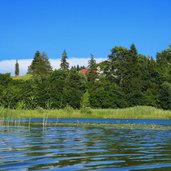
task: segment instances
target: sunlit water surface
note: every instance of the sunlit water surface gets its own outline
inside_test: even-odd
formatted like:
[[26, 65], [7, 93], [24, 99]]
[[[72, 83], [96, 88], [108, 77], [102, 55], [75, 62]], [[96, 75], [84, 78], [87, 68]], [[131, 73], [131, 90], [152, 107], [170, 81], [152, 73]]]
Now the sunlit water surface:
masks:
[[79, 171], [101, 170], [108, 171], [119, 170], [123, 171], [132, 170], [160, 170], [167, 171], [171, 170], [171, 130], [139, 129], [117, 129], [108, 124], [100, 126], [100, 124], [97, 126], [89, 124], [68, 125], [64, 124], [42, 127], [42, 125], [37, 125], [29, 127], [27, 126], [10, 126], [6, 127], [2, 126], [0, 128], [0, 170], [14, 170], [18, 171], [35, 170], [59, 170], [64, 171], [81, 170]]

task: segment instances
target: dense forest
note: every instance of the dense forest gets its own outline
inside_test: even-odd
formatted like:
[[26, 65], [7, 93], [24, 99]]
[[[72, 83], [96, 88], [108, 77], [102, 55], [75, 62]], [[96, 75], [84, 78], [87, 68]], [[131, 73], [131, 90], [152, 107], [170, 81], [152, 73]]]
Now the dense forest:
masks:
[[33, 109], [37, 108], [54, 109], [64, 108], [68, 106], [75, 108], [84, 108], [88, 107], [95, 108], [122, 108], [140, 105], [152, 106], [165, 109], [171, 109], [171, 46], [163, 51], [157, 53], [155, 59], [138, 53], [134, 44], [132, 44], [129, 49], [124, 47], [118, 46], [113, 48], [108, 56], [107, 60], [99, 63], [98, 64], [92, 54], [88, 63], [88, 67], [80, 66], [75, 66], [69, 67], [69, 63], [67, 61], [67, 54], [65, 50], [61, 57], [61, 62], [60, 69], [53, 71], [47, 56], [45, 53], [36, 52], [32, 62], [28, 69], [28, 73], [29, 79], [19, 79], [19, 64], [17, 60], [15, 67], [15, 77], [13, 77], [9, 74], [0, 74], [0, 105], [7, 108], [18, 109], [16, 108], [25, 109]]

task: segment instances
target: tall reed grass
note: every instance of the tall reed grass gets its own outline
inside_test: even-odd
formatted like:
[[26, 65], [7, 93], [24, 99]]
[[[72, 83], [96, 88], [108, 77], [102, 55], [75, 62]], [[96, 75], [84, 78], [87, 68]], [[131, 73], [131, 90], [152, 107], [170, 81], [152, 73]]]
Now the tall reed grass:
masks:
[[[121, 109], [89, 109], [91, 108], [85, 109], [77, 110], [67, 106], [66, 108], [57, 110], [49, 110], [51, 109], [46, 110], [41, 108], [38, 108], [34, 110], [25, 110], [21, 109], [13, 110], [7, 108], [0, 107], [0, 126], [4, 126], [9, 127], [13, 125], [15, 126], [28, 125], [29, 130], [33, 125], [41, 124], [41, 123], [33, 123], [32, 120], [34, 118], [42, 118], [42, 124], [43, 129], [44, 129], [48, 126], [59, 126], [63, 124], [70, 126], [70, 125], [75, 126], [90, 126], [90, 123], [60, 123], [58, 122], [58, 118], [110, 118], [131, 119], [171, 119], [171, 111], [167, 111], [146, 106], [138, 106], [129, 108]], [[150, 129], [171, 130], [171, 126], [152, 125], [138, 124], [107, 124], [106, 126], [111, 126], [112, 128], [121, 129], [121, 128], [134, 129], [138, 128], [139, 129]], [[48, 124], [48, 118], [56, 118], [56, 122], [49, 122]], [[104, 126], [104, 125], [103, 124], [91, 123], [91, 126]], [[27, 122], [25, 122], [26, 117], [27, 118]]]
[[67, 108], [57, 110], [57, 109], [54, 110], [50, 109], [46, 110], [41, 108], [38, 108], [34, 110], [28, 110], [18, 109], [14, 110], [10, 109], [6, 109], [2, 107], [0, 107], [0, 115], [1, 121], [3, 120], [7, 120], [17, 118], [17, 119], [24, 118], [30, 118], [30, 120], [33, 118], [44, 118], [44, 123], [46, 123], [49, 117], [50, 118], [109, 118], [138, 119], [171, 119], [171, 111], [167, 110], [158, 109], [153, 107], [145, 106], [135, 106], [137, 107], [133, 107], [121, 109], [83, 109], [79, 110], [71, 108], [72, 107], [65, 107]]

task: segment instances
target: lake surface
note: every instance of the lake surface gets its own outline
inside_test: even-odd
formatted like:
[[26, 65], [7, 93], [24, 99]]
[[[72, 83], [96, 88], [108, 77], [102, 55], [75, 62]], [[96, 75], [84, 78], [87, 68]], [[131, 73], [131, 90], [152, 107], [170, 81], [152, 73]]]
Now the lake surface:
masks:
[[[29, 127], [27, 125], [23, 126], [0, 126], [0, 170], [14, 170], [18, 171], [37, 170], [53, 170], [70, 171], [75, 170], [82, 171], [87, 170], [110, 171], [117, 170], [115, 171], [142, 170], [156, 170], [171, 171], [171, 129], [146, 129], [130, 128], [118, 129], [112, 126], [112, 124], [147, 124], [170, 125], [171, 121], [163, 120], [120, 120], [108, 119], [110, 120], [102, 119], [60, 119], [61, 124], [51, 125], [44, 127], [40, 124], [36, 124]], [[37, 123], [43, 121], [40, 119], [36, 119], [31, 121]], [[86, 123], [91, 123], [89, 124], [72, 124], [73, 122]], [[54, 118], [47, 121], [50, 122], [54, 122]], [[94, 122], [98, 123], [97, 125], [93, 125]], [[64, 123], [71, 123], [68, 125]]]

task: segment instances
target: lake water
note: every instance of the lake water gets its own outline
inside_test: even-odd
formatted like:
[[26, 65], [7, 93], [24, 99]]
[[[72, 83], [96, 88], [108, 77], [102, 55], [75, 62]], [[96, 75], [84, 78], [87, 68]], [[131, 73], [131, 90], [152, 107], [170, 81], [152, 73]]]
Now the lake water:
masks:
[[[171, 126], [171, 121], [163, 120], [138, 120], [90, 119], [60, 119], [61, 124], [42, 126], [42, 124], [35, 124], [28, 128], [28, 125], [22, 126], [0, 126], [0, 170], [14, 170], [18, 171], [37, 170], [49, 170], [70, 171], [74, 170], [81, 171], [87, 170], [110, 171], [146, 170], [171, 171], [171, 129], [151, 129], [147, 128], [143, 129], [133, 128], [117, 128], [111, 125], [118, 124], [155, 124], [165, 126]], [[42, 119], [36, 119], [31, 122], [42, 123]], [[54, 119], [49, 119], [48, 122], [54, 122]], [[98, 123], [97, 125], [93, 125], [94, 122]], [[88, 122], [90, 124], [80, 124]], [[74, 122], [79, 124], [71, 124]]]

